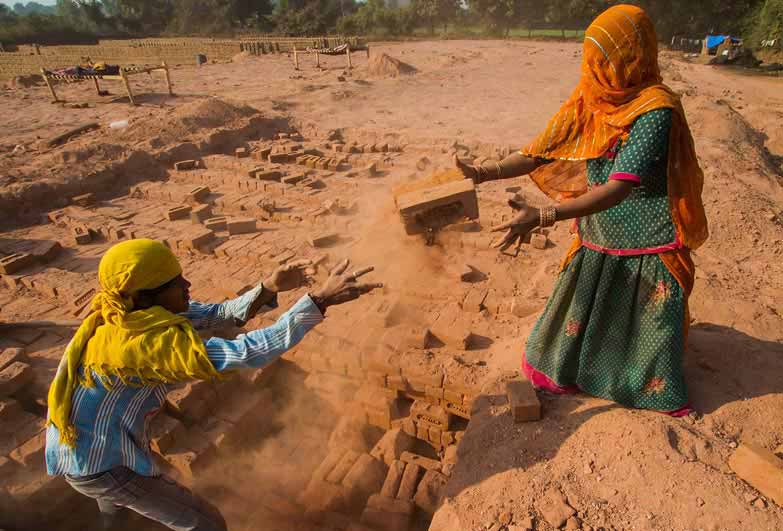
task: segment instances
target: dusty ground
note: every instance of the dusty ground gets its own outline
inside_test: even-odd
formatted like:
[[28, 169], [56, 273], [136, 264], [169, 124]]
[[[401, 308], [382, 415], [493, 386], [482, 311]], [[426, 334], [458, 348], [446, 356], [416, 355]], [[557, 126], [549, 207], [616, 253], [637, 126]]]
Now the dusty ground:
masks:
[[[580, 47], [575, 44], [479, 41], [373, 45], [372, 54], [385, 52], [417, 68], [416, 74], [388, 80], [368, 75], [364, 56], [355, 57], [356, 68], [342, 80], [344, 57], [325, 59], [326, 70], [315, 70], [312, 57], [304, 58], [298, 73], [286, 57], [243, 58], [236, 63], [177, 68], [173, 73], [175, 100], [162, 95], [160, 80], [134, 81], [141, 105], [131, 109], [123, 99], [99, 98], [87, 84], [57, 88], [64, 100], [91, 103], [88, 109], [69, 109], [50, 104], [45, 86], [1, 93], [0, 207], [7, 218], [26, 223], [68, 202], [65, 198], [86, 189], [111, 194], [118, 180], [126, 187], [149, 178], [165, 178], [171, 163], [193, 152], [221, 154], [242, 139], [241, 128], [267, 139], [275, 130], [298, 129], [306, 139], [326, 139], [338, 132], [345, 138], [396, 142], [405, 149], [380, 179], [326, 179], [327, 195], [360, 200], [359, 215], [332, 223], [351, 240], [331, 253], [374, 265], [387, 286], [383, 295], [401, 301], [405, 310], [395, 326], [427, 326], [473, 289], [487, 289], [498, 302], [479, 313], [461, 317], [453, 326], [468, 328], [488, 340], [466, 353], [443, 347], [423, 356], [426, 365], [472, 373], [485, 391], [460, 447], [460, 459], [447, 488], [448, 500], [433, 529], [485, 529], [506, 511], [519, 526], [531, 515], [540, 531], [550, 529], [535, 507], [555, 487], [563, 491], [587, 529], [770, 530], [783, 528], [783, 510], [772, 502], [752, 504], [759, 495], [733, 475], [725, 462], [737, 443], [748, 439], [773, 450], [783, 442], [783, 320], [778, 310], [783, 307], [783, 167], [783, 93], [780, 79], [738, 74], [662, 56], [665, 80], [682, 93], [705, 175], [704, 195], [712, 237], [695, 255], [698, 283], [691, 299], [692, 327], [685, 361], [692, 402], [699, 414], [680, 420], [622, 408], [584, 396], [565, 398], [542, 396], [544, 419], [538, 423], [513, 425], [499, 382], [517, 370], [524, 341], [553, 284], [557, 265], [571, 238], [564, 223], [550, 232], [551, 246], [544, 252], [525, 247], [517, 258], [489, 251], [487, 229], [508, 214], [502, 204], [510, 188], [517, 187], [532, 202], [543, 198], [524, 177], [480, 186], [481, 233], [442, 233], [437, 246], [425, 249], [420, 240], [402, 234], [389, 196], [392, 185], [446, 164], [454, 141], [474, 155], [489, 146], [519, 146], [531, 138], [570, 93], [579, 75]], [[60, 317], [61, 309], [51, 305], [43, 315], [15, 292], [0, 286], [0, 319]], [[352, 337], [365, 305], [336, 310], [324, 326], [327, 335]], [[103, 127], [56, 149], [39, 148], [41, 140], [90, 120]], [[5, 238], [67, 238], [49, 227], [14, 228], [10, 222]], [[467, 262], [486, 275], [480, 287], [464, 286], [450, 270]], [[232, 102], [238, 107], [213, 106], [204, 116], [203, 100], [211, 96]], [[289, 223], [286, 229], [299, 238], [311, 222], [303, 208], [301, 227]], [[60, 344], [28, 345], [28, 350], [52, 349], [48, 357], [55, 360]], [[130, 119], [128, 129], [109, 130], [109, 122]], [[434, 163], [417, 173], [415, 162], [424, 155]], [[88, 275], [99, 253], [97, 248], [81, 273]], [[233, 128], [227, 139], [213, 133], [216, 128]], [[317, 352], [315, 341], [302, 347]], [[512, 302], [522, 311], [509, 312]]]

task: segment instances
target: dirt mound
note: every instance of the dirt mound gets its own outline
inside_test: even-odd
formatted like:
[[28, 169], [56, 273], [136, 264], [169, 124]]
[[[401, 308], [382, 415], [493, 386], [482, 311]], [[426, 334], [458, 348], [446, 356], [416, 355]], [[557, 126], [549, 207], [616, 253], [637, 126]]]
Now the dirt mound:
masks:
[[123, 136], [128, 140], [140, 141], [156, 138], [158, 143], [165, 145], [181, 142], [200, 132], [213, 129], [234, 126], [258, 113], [258, 111], [249, 106], [233, 103], [217, 98], [211, 98], [190, 103], [171, 109], [167, 114], [157, 115], [149, 119], [134, 121]]
[[406, 75], [412, 75], [418, 72], [416, 68], [384, 53], [372, 57], [368, 63], [367, 70], [370, 76], [382, 78], [397, 78]]

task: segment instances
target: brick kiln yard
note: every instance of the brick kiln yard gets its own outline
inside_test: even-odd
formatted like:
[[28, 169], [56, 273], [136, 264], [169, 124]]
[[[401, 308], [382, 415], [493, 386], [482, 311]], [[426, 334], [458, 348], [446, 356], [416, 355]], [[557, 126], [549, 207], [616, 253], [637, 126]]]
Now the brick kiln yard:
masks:
[[[395, 78], [393, 65], [374, 69], [357, 53], [352, 71], [344, 71], [345, 57], [321, 58], [323, 69], [315, 70], [312, 56], [303, 56], [296, 72], [289, 56], [237, 57], [236, 62], [172, 68], [175, 98], [162, 94], [159, 79], [134, 80], [135, 108], [122, 99], [100, 98], [81, 85], [58, 86], [61, 99], [90, 104], [80, 110], [51, 104], [45, 86], [3, 91], [0, 210], [5, 224], [0, 243], [6, 273], [0, 286], [0, 322], [80, 318], [95, 288], [98, 259], [115, 240], [144, 236], [164, 240], [180, 255], [195, 300], [219, 301], [236, 296], [278, 265], [300, 257], [313, 259], [312, 282], [319, 282], [343, 256], [375, 267], [386, 288], [356, 303], [330, 310], [327, 320], [278, 364], [219, 385], [193, 383], [170, 393], [166, 410], [151, 422], [152, 445], [179, 477], [216, 501], [235, 530], [428, 529], [439, 531], [500, 529], [770, 530], [783, 528], [780, 473], [762, 466], [756, 471], [772, 485], [760, 493], [735, 474], [729, 459], [743, 442], [774, 450], [783, 442], [783, 330], [781, 174], [783, 100], [778, 79], [741, 77], [663, 55], [664, 76], [683, 96], [706, 176], [705, 199], [713, 237], [694, 255], [700, 271], [690, 307], [693, 321], [685, 364], [696, 415], [680, 420], [620, 407], [588, 396], [540, 397], [542, 420], [515, 424], [505, 387], [517, 375], [523, 343], [545, 302], [571, 235], [565, 223], [554, 227], [543, 250], [525, 244], [516, 257], [491, 250], [489, 228], [509, 215], [504, 200], [515, 192], [534, 204], [544, 200], [526, 178], [483, 184], [478, 191], [480, 219], [447, 227], [428, 248], [421, 237], [406, 235], [394, 205], [392, 188], [446, 167], [451, 155], [495, 158], [529, 139], [568, 95], [578, 76], [578, 44], [479, 41], [372, 45], [372, 56], [385, 52], [418, 69]], [[42, 449], [46, 391], [71, 330], [14, 328], [0, 333], [0, 525], [12, 529], [84, 529], [95, 505], [44, 473]], [[51, 148], [45, 140], [90, 121], [101, 126]], [[523, 389], [515, 414], [536, 416], [536, 403]], [[309, 288], [305, 285], [281, 298], [281, 311]], [[271, 323], [278, 311], [248, 323], [249, 329]], [[128, 118], [128, 128], [110, 130], [108, 123]], [[157, 528], [135, 519], [135, 529]]]

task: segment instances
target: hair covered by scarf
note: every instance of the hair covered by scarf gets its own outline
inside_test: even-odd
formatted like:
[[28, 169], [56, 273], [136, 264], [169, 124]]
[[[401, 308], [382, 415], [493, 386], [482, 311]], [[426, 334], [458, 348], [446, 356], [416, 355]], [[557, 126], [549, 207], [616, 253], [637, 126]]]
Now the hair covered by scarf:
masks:
[[139, 291], [157, 288], [181, 274], [181, 266], [171, 251], [159, 241], [139, 239], [122, 242], [110, 248], [102, 258], [99, 267], [99, 279], [101, 290], [93, 299], [90, 313], [83, 321], [66, 349], [48, 394], [49, 420], [60, 432], [60, 442], [73, 447], [78, 434], [70, 418], [73, 393], [78, 383], [90, 388], [95, 385], [92, 375], [97, 375], [105, 386], [110, 387], [115, 377], [129, 385], [144, 385], [176, 382], [189, 379], [213, 379], [221, 377], [206, 355], [206, 346], [185, 317], [174, 314], [159, 306], [134, 311], [132, 296]]
[[692, 137], [679, 96], [663, 84], [658, 63], [657, 37], [651, 20], [641, 8], [628, 5], [619, 5], [610, 8], [597, 17], [586, 30], [580, 81], [572, 95], [533, 142], [521, 150], [522, 155], [555, 160], [532, 174], [532, 178], [543, 192], [555, 199], [574, 197], [586, 192], [587, 186], [584, 163], [578, 165], [570, 163], [600, 157], [620, 139], [626, 139], [635, 120], [644, 113], [663, 108], [673, 109], [673, 120], [669, 142], [668, 189], [672, 218], [681, 242], [690, 250], [699, 247], [708, 237], [707, 223], [701, 198], [703, 175], [698, 163]]

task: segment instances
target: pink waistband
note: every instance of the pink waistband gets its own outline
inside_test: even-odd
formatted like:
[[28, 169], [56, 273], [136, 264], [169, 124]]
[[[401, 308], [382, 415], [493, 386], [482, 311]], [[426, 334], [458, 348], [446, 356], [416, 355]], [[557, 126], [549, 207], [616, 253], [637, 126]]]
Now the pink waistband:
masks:
[[581, 242], [583, 246], [594, 251], [605, 254], [621, 256], [635, 256], [662, 253], [682, 248], [683, 246], [679, 239], [679, 235], [675, 236], [675, 242], [659, 246], [653, 247], [633, 249], [622, 249], [608, 248], [586, 241], [580, 234]]

